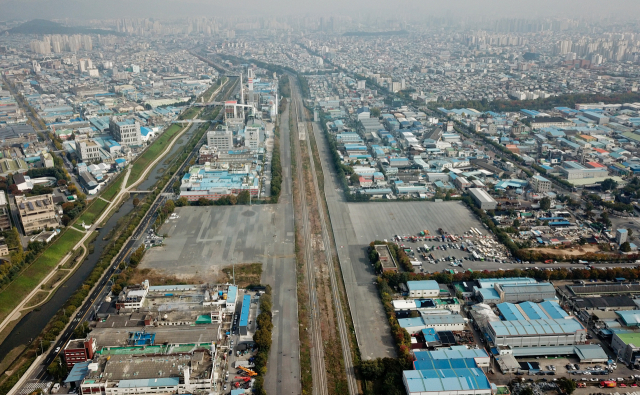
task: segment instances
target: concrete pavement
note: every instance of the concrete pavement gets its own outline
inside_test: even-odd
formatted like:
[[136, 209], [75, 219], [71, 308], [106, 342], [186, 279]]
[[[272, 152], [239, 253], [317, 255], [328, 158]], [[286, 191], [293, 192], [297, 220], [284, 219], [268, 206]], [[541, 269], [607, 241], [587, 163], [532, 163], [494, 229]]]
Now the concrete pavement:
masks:
[[396, 357], [395, 346], [387, 319], [374, 284], [376, 277], [372, 267], [366, 261], [366, 256], [362, 251], [351, 221], [348, 206], [338, 182], [324, 134], [319, 124], [314, 122], [313, 129], [321, 161], [324, 177], [324, 191], [329, 211], [330, 219], [344, 282], [357, 340], [361, 355], [363, 360], [388, 357]]
[[272, 293], [273, 305], [273, 323], [272, 344], [267, 367], [268, 371], [264, 385], [269, 394], [301, 394], [300, 375], [300, 354], [297, 293], [295, 251], [294, 239], [295, 235], [291, 175], [291, 155], [289, 133], [289, 113], [288, 109], [281, 114], [280, 135], [280, 147], [282, 171], [282, 187], [274, 221], [277, 229], [282, 230], [283, 239], [276, 239], [272, 245], [273, 251], [267, 258], [267, 264], [263, 265], [262, 283], [269, 284], [273, 287]]

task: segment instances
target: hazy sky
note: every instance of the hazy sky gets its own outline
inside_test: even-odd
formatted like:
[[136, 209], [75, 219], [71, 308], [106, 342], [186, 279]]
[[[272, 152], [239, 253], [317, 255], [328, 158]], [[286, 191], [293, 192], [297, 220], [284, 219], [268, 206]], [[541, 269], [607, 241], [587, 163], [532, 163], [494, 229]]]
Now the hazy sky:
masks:
[[23, 19], [42, 18], [46, 19], [75, 18], [107, 19], [111, 18], [142, 17], [162, 18], [192, 16], [260, 15], [320, 14], [327, 15], [347, 14], [353, 16], [368, 14], [393, 15], [400, 19], [414, 17], [418, 15], [432, 15], [500, 17], [529, 17], [544, 16], [573, 18], [583, 17], [621, 16], [640, 19], [640, 0], [634, 0], [424, 0], [253, 0], [231, 1], [209, 0], [0, 0], [0, 19]]

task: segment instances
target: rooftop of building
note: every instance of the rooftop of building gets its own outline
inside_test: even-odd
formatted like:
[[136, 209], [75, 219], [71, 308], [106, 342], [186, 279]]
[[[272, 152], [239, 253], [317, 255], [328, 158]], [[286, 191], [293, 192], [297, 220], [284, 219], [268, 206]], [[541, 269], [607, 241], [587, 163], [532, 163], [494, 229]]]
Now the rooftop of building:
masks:
[[562, 319], [517, 320], [490, 322], [489, 324], [493, 329], [497, 336], [529, 336], [540, 335], [563, 334], [573, 334], [585, 328], [582, 325], [574, 316], [570, 318]]
[[640, 347], [640, 332], [616, 332], [616, 336], [623, 342], [627, 345], [633, 344], [636, 347]]
[[408, 318], [398, 319], [399, 325], [404, 328], [416, 326], [446, 325], [451, 325], [464, 324], [466, 321], [461, 315], [457, 314], [438, 314], [436, 315], [422, 315], [421, 317], [413, 318]]
[[640, 326], [640, 310], [627, 310], [625, 311], [618, 311], [616, 312], [622, 321], [626, 326]]
[[[157, 380], [169, 378], [178, 378], [182, 376], [182, 372], [185, 367], [190, 367], [192, 377], [196, 377], [203, 374], [207, 374], [212, 369], [212, 361], [209, 353], [211, 348], [197, 350], [191, 354], [165, 354], [161, 356], [138, 355], [133, 359], [131, 354], [100, 355], [98, 362], [98, 370], [87, 375], [86, 379], [96, 379], [112, 381], [125, 380]], [[146, 386], [146, 384], [141, 384], [137, 386]]]
[[483, 371], [477, 365], [475, 358], [489, 358], [484, 350], [469, 349], [456, 347], [447, 350], [416, 352], [415, 370], [404, 371], [403, 375], [406, 382], [408, 392], [468, 391], [470, 390], [491, 389], [491, 385]]
[[512, 277], [508, 278], [493, 278], [481, 279], [477, 280], [480, 287], [483, 288], [493, 288], [495, 284], [518, 284], [537, 283], [536, 279], [525, 277]]
[[439, 290], [440, 288], [438, 283], [434, 280], [422, 280], [420, 281], [407, 281], [407, 286], [410, 292], [411, 291], [415, 291], [434, 290]]

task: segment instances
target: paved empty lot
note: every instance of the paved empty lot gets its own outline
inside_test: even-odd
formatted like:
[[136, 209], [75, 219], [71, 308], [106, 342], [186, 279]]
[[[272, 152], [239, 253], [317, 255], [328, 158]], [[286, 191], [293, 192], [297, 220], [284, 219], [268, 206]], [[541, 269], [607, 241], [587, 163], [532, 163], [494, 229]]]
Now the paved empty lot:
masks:
[[[273, 254], [273, 244], [285, 241], [287, 234], [283, 229], [276, 229], [275, 220], [276, 205], [263, 205], [259, 206], [228, 206], [184, 207], [175, 209], [180, 218], [171, 220], [160, 228], [159, 234], [167, 234], [164, 247], [153, 248], [147, 252], [140, 267], [151, 268], [168, 275], [185, 276], [200, 276], [208, 281], [214, 278], [220, 266], [226, 266], [232, 263], [247, 263], [256, 262], [267, 263], [268, 256]], [[289, 234], [288, 240], [293, 241], [293, 234]]]

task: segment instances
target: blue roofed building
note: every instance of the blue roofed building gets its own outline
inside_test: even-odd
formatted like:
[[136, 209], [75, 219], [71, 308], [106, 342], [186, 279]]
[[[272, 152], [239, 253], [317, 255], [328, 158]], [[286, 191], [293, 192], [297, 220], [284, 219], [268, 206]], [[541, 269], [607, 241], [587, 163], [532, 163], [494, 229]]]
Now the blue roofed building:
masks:
[[632, 327], [640, 327], [640, 310], [627, 310], [625, 311], [616, 311], [617, 315], [619, 316], [620, 320], [625, 326]]
[[403, 371], [403, 381], [407, 395], [472, 395], [490, 395], [495, 388], [489, 381], [483, 369], [489, 367], [490, 361], [489, 355], [483, 349], [469, 349], [465, 346], [454, 346], [450, 348], [433, 351], [415, 351], [414, 370]]
[[447, 310], [440, 310], [434, 313], [422, 313], [421, 317], [411, 318], [404, 318], [398, 319], [398, 324], [408, 332], [412, 334], [422, 331], [423, 329], [432, 328], [438, 331], [463, 331], [466, 327], [466, 321], [460, 314], [453, 314]]
[[251, 295], [246, 294], [243, 298], [240, 317], [238, 322], [240, 335], [247, 335], [247, 330], [249, 318], [251, 301]]
[[82, 381], [88, 375], [89, 371], [89, 365], [93, 362], [89, 360], [84, 362], [76, 363], [72, 368], [70, 372], [64, 381], [66, 385], [72, 384], [76, 387], [79, 387]]
[[210, 200], [217, 200], [226, 195], [237, 195], [243, 191], [248, 191], [253, 197], [258, 196], [259, 190], [259, 178], [256, 172], [244, 173], [231, 172], [227, 170], [214, 169], [207, 165], [197, 165], [191, 167], [189, 171], [183, 176], [180, 188], [180, 196], [185, 197], [191, 201], [196, 201], [202, 198]]
[[488, 322], [486, 328], [486, 334], [492, 343], [497, 346], [508, 346], [513, 348], [528, 347], [550, 347], [583, 344], [586, 340], [586, 331], [582, 324], [574, 317], [568, 316], [561, 318], [544, 318], [534, 319], [530, 317], [555, 315], [560, 313], [556, 311], [549, 314], [544, 313], [548, 310], [533, 308], [531, 304], [522, 308], [509, 304], [501, 305], [500, 311], [505, 320]]
[[440, 287], [438, 283], [434, 280], [422, 280], [420, 281], [407, 281], [407, 287], [409, 291], [409, 298], [436, 298], [440, 296]]
[[538, 283], [535, 279], [527, 278], [504, 278], [502, 279], [487, 279], [477, 280], [479, 286], [473, 287], [476, 298], [484, 303], [514, 302], [533, 301], [541, 301], [551, 299], [556, 299], [555, 288], [549, 283]]

